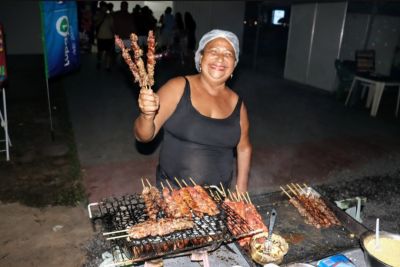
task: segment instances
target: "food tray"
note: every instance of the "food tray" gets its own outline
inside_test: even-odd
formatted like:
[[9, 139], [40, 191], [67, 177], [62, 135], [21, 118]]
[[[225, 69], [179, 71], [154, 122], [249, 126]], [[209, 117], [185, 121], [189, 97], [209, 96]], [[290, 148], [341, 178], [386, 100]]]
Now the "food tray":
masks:
[[[289, 245], [289, 250], [283, 260], [282, 264], [286, 264], [296, 262], [310, 262], [350, 249], [359, 247], [358, 237], [353, 234], [353, 229], [363, 227], [357, 222], [322, 196], [320, 196], [327, 205], [331, 209], [342, 224], [339, 226], [333, 226], [323, 229], [318, 229], [311, 225], [306, 224], [304, 219], [293, 205], [289, 203], [287, 196], [280, 192], [273, 192], [271, 193], [265, 193], [252, 196], [252, 201], [261, 215], [266, 225], [268, 226], [269, 213], [274, 207], [278, 214], [275, 223], [274, 232], [285, 238]], [[243, 255], [246, 259], [250, 266], [261, 266], [251, 260], [250, 253], [235, 243]], [[320, 195], [318, 192], [311, 188], [312, 194]]]

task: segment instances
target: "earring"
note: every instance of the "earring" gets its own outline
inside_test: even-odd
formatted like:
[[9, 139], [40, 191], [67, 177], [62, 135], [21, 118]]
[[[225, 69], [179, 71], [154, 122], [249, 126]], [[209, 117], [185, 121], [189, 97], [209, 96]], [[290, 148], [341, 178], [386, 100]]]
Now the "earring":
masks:
[[233, 77], [233, 72], [230, 76], [231, 80]]
[[201, 70], [201, 65], [199, 65], [199, 73], [201, 73], [202, 69]]

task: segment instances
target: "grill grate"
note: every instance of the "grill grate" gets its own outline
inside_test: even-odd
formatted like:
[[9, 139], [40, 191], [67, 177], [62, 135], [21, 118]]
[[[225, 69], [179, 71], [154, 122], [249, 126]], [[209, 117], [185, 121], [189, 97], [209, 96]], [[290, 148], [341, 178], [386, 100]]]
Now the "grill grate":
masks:
[[[233, 238], [226, 226], [225, 212], [221, 209], [220, 215], [212, 216], [205, 215], [201, 218], [193, 215], [194, 228], [190, 229], [178, 231], [164, 236], [148, 237], [140, 239], [135, 239], [123, 238], [110, 240], [113, 244], [118, 246], [123, 249], [124, 253], [134, 262], [172, 255], [176, 255], [186, 251], [207, 247], [214, 249], [219, 246], [222, 242]], [[100, 220], [104, 233], [119, 231], [123, 231], [128, 227], [145, 221], [148, 219], [143, 198], [137, 194], [123, 196], [116, 199], [116, 197], [105, 199], [95, 205], [91, 205], [90, 215], [93, 221]], [[158, 219], [165, 216], [162, 211], [157, 214]]]
[[[190, 229], [178, 231], [164, 236], [152, 236], [140, 239], [123, 238], [110, 240], [115, 246], [121, 247], [127, 257], [133, 262], [148, 260], [155, 258], [162, 257], [177, 256], [189, 251], [202, 248], [208, 251], [215, 249], [224, 242], [230, 242], [237, 238], [248, 235], [253, 231], [242, 218], [238, 215], [229, 207], [222, 202], [218, 203], [221, 212], [215, 216], [204, 215], [202, 218], [193, 215], [194, 228]], [[99, 203], [91, 204], [90, 216], [93, 221], [100, 219], [104, 234], [108, 232], [123, 231], [128, 227], [148, 220], [143, 199], [140, 194], [124, 195], [118, 198], [115, 197], [104, 199]], [[236, 225], [234, 233], [230, 232], [227, 225], [232, 222]], [[162, 211], [157, 214], [157, 218], [163, 218], [165, 215]]]

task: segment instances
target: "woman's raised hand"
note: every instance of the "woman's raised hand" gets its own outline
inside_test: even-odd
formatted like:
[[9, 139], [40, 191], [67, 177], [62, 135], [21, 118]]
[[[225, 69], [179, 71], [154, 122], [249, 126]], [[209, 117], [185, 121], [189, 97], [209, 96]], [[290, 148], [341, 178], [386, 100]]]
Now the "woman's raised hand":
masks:
[[138, 100], [138, 104], [141, 114], [147, 119], [153, 119], [155, 116], [159, 108], [159, 98], [157, 94], [152, 91], [154, 90], [148, 89], [141, 89], [140, 92]]

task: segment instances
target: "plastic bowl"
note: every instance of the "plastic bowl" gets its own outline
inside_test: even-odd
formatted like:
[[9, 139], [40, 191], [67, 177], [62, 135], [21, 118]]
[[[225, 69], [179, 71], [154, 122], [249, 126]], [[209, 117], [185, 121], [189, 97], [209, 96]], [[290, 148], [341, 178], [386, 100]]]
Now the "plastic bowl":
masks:
[[268, 233], [263, 232], [253, 236], [250, 243], [251, 253], [251, 258], [259, 264], [263, 265], [269, 263], [280, 264], [282, 261], [284, 256], [288, 251], [289, 247], [287, 243], [284, 238], [279, 235], [272, 233], [272, 241], [273, 245], [272, 245], [270, 253], [264, 253], [264, 243], [259, 243], [258, 240], [260, 239], [264, 239], [268, 237]]
[[[361, 246], [363, 250], [366, 263], [368, 267], [394, 267], [380, 260], [371, 254], [366, 248], [366, 244], [375, 238], [375, 232], [369, 231], [367, 231], [361, 235], [360, 240]], [[380, 232], [380, 237], [386, 237], [397, 240], [400, 240], [400, 235], [383, 231]]]

